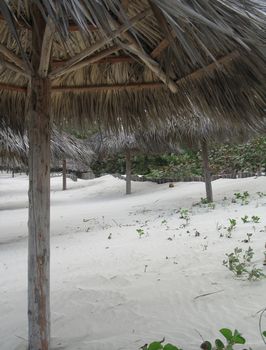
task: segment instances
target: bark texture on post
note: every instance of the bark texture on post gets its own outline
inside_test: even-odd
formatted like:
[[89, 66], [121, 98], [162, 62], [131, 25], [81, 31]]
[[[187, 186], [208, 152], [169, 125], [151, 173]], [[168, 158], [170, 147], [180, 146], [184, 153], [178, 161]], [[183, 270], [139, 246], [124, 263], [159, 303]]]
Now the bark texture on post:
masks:
[[63, 185], [63, 191], [67, 189], [66, 176], [66, 159], [63, 159], [62, 165], [62, 169]]
[[207, 143], [205, 140], [201, 142], [202, 154], [203, 164], [205, 180], [206, 193], [206, 197], [208, 202], [213, 202], [213, 196], [211, 180], [211, 175], [209, 166], [208, 147]]
[[38, 71], [40, 62], [42, 43], [45, 27], [45, 22], [36, 5], [32, 4], [33, 25], [32, 36], [32, 44], [33, 48], [32, 61], [33, 71], [31, 81], [31, 87], [29, 111], [29, 215], [28, 228], [29, 232], [28, 245], [28, 341], [28, 350], [48, 350], [50, 342], [50, 106], [51, 92], [49, 78], [39, 76]]
[[131, 194], [131, 156], [130, 151], [127, 151], [126, 154], [126, 195]]

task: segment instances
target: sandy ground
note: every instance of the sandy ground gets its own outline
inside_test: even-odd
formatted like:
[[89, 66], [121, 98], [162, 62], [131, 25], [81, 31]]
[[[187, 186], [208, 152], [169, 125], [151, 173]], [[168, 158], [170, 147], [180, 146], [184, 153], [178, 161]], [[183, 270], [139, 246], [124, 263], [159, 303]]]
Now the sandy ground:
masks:
[[[252, 282], [235, 279], [230, 271], [222, 265], [226, 253], [232, 252], [235, 247], [246, 249], [251, 246], [255, 253], [254, 262], [262, 268], [264, 246], [266, 239], [266, 197], [259, 198], [257, 191], [266, 192], [266, 178], [251, 178], [235, 180], [217, 180], [213, 184], [216, 205], [214, 210], [194, 205], [204, 196], [204, 183], [177, 183], [174, 188], [169, 188], [167, 184], [159, 185], [151, 183], [133, 183], [133, 195], [125, 196], [125, 181], [105, 176], [91, 181], [80, 180], [76, 183], [68, 181], [69, 191], [61, 192], [61, 178], [52, 178], [51, 206], [51, 296], [53, 348], [72, 350], [136, 350], [146, 343], [163, 338], [187, 350], [199, 349], [201, 339], [199, 333], [206, 339], [214, 340], [218, 335], [218, 330], [223, 327], [236, 328], [244, 334], [253, 350], [265, 349], [258, 331], [259, 311], [266, 307], [266, 280]], [[25, 349], [27, 334], [27, 177], [23, 175], [14, 177], [1, 173], [0, 180], [0, 350]], [[216, 225], [228, 225], [228, 218], [236, 218], [237, 226], [230, 238], [220, 236]], [[230, 202], [236, 192], [250, 191], [251, 199], [248, 205]], [[185, 227], [181, 227], [185, 222], [177, 211], [181, 208], [190, 208], [190, 223]], [[260, 217], [260, 224], [242, 223], [241, 219], [244, 215]], [[250, 244], [242, 242], [249, 231], [253, 233]], [[143, 235], [139, 238], [138, 229], [143, 230]], [[204, 297], [199, 295], [218, 292]], [[263, 320], [266, 330], [266, 316]]]

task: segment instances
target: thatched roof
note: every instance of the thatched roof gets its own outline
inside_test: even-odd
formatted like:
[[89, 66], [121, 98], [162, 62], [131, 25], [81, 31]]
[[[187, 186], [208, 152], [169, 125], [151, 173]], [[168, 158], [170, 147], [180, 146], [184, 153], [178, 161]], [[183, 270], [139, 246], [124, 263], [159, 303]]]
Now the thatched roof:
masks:
[[[149, 125], [150, 118], [155, 121], [176, 118], [182, 123], [184, 119], [190, 118], [196, 108], [202, 118], [209, 116], [218, 123], [229, 121], [236, 124], [243, 121], [247, 127], [260, 128], [262, 120], [265, 116], [266, 102], [266, 3], [259, 0], [185, 0], [77, 0], [73, 1], [35, 0], [45, 15], [48, 24], [46, 39], [48, 43], [53, 42], [51, 50], [52, 61], [48, 71], [52, 86], [52, 114], [56, 124], [86, 125], [99, 120], [109, 129], [118, 129], [122, 124], [125, 131]], [[0, 50], [1, 54], [0, 69], [0, 111], [16, 126], [23, 124], [28, 107], [29, 76], [31, 75], [31, 28], [33, 21], [31, 0], [5, 0], [0, 2]]]
[[4, 124], [2, 124], [0, 128], [0, 164], [10, 165], [10, 167], [14, 167], [23, 165], [27, 164], [27, 149], [23, 135], [19, 132], [15, 133], [12, 129]]
[[177, 142], [172, 143], [169, 137], [168, 140], [166, 137], [160, 136], [159, 132], [145, 132], [125, 133], [123, 130], [118, 133], [110, 133], [106, 132], [104, 133], [100, 132], [96, 133], [87, 139], [86, 143], [91, 147], [100, 159], [107, 156], [113, 156], [120, 153], [129, 153], [134, 154], [138, 153], [153, 154], [159, 154], [173, 152], [179, 152], [180, 148]]
[[[82, 140], [80, 140], [73, 136], [64, 132], [60, 132], [53, 127], [51, 138], [51, 156], [52, 164], [56, 163], [60, 160], [65, 159], [73, 160], [84, 165], [90, 165], [95, 154], [89, 146]], [[28, 162], [28, 138], [26, 134], [22, 134], [13, 130], [5, 124], [2, 124], [0, 128], [0, 157], [2, 165], [4, 164], [9, 167], [18, 166], [27, 166]]]

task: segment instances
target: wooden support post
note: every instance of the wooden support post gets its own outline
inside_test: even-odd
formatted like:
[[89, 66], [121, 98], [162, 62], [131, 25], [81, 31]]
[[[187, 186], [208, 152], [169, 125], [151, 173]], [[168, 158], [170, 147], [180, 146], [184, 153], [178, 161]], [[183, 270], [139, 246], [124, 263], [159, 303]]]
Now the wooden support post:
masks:
[[204, 141], [201, 141], [202, 155], [203, 165], [205, 180], [206, 193], [206, 197], [208, 202], [213, 202], [213, 196], [211, 180], [211, 175], [209, 166], [208, 147], [207, 143], [204, 139]]
[[63, 191], [67, 189], [66, 176], [66, 159], [63, 159], [62, 169], [63, 185]]
[[131, 161], [131, 156], [130, 151], [127, 151], [126, 154], [126, 195], [131, 194], [131, 166], [132, 162]]
[[29, 215], [28, 228], [29, 232], [28, 243], [28, 341], [28, 350], [49, 350], [50, 345], [50, 138], [51, 134], [50, 115], [50, 107], [51, 93], [50, 82], [48, 78], [39, 74], [39, 69], [42, 53], [42, 45], [46, 24], [40, 11], [37, 5], [33, 3], [31, 9], [33, 18], [32, 41], [32, 60], [33, 74], [31, 78], [31, 86], [29, 106], [29, 128], [28, 132], [29, 138]]

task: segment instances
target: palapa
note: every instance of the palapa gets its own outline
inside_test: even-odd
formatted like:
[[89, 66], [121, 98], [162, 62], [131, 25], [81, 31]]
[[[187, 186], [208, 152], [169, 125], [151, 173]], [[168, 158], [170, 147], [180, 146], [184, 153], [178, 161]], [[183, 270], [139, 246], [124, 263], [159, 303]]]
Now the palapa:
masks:
[[[91, 164], [95, 154], [88, 144], [85, 143], [84, 140], [78, 139], [72, 135], [62, 131], [59, 131], [53, 126], [51, 136], [51, 168], [58, 166], [58, 163], [62, 163], [63, 173], [63, 190], [66, 190], [66, 172], [69, 167], [67, 162], [71, 160], [71, 166], [80, 164], [80, 166], [88, 168]], [[18, 131], [13, 130], [3, 122], [0, 128], [0, 153], [1, 167], [5, 169], [21, 168], [24, 169], [28, 169], [28, 164], [29, 142], [27, 134], [23, 134]], [[74, 160], [75, 164], [72, 164]]]
[[189, 117], [195, 105], [202, 116], [208, 115], [220, 122], [230, 120], [236, 123], [243, 120], [252, 128], [260, 128], [265, 112], [265, 58], [266, 26], [265, 3], [258, 0], [185, 0], [133, 0], [129, 1], [111, 0], [67, 0], [63, 1], [49, 0], [1, 0], [0, 5], [0, 44], [1, 62], [0, 85], [0, 104], [1, 112], [14, 128], [28, 124], [30, 153], [29, 162], [29, 295], [28, 299], [29, 335], [29, 350], [47, 350], [50, 346], [49, 259], [50, 153], [50, 131], [52, 118], [56, 124], [83, 125], [99, 119], [112, 131], [123, 126], [124, 130], [132, 130], [142, 125], [147, 127], [150, 120], [184, 117]]
[[[75, 160], [85, 165], [90, 165], [95, 155], [93, 151], [84, 140], [79, 139], [65, 132], [57, 130], [56, 128], [52, 128], [51, 139], [51, 159], [52, 163], [60, 161], [64, 159], [70, 160]], [[0, 128], [0, 156], [5, 162], [10, 169], [12, 166], [12, 160], [15, 159], [17, 163], [27, 167], [28, 163], [29, 142], [27, 135], [13, 130], [8, 126], [2, 124]], [[8, 165], [11, 160], [10, 167]]]
[[148, 131], [140, 131], [133, 133], [126, 133], [124, 130], [117, 133], [102, 133], [100, 132], [93, 135], [87, 140], [88, 145], [92, 148], [99, 158], [116, 155], [120, 153], [125, 155], [126, 163], [126, 194], [131, 194], [131, 183], [132, 161], [132, 155], [137, 154], [158, 154], [174, 152], [179, 152], [180, 148], [177, 143], [178, 142], [173, 143], [162, 136], [154, 128], [154, 132]]

